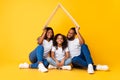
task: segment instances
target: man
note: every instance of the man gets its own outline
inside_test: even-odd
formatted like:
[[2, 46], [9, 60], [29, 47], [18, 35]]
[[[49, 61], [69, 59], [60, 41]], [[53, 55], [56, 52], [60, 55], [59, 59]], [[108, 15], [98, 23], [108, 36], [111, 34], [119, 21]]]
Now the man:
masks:
[[[73, 67], [77, 67], [81, 68], [79, 67], [87, 68], [88, 73], [94, 73], [94, 70], [108, 70], [108, 66], [106, 65], [94, 65], [92, 58], [90, 54], [90, 52], [86, 44], [85, 43], [85, 42], [82, 36], [79, 32], [79, 29], [81, 28], [77, 27], [75, 28], [71, 28], [68, 32], [67, 36], [68, 42], [68, 46], [72, 60]], [[76, 34], [78, 38], [74, 38], [76, 37]]]

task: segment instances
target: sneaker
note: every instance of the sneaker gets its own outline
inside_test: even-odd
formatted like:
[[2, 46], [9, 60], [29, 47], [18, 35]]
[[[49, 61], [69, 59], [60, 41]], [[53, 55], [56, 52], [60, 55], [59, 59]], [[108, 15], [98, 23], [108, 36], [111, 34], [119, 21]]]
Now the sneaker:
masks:
[[109, 70], [109, 67], [106, 65], [97, 65], [96, 68], [96, 70], [101, 70], [105, 71]]
[[48, 69], [56, 69], [57, 67], [50, 64], [49, 63]]
[[25, 69], [29, 68], [29, 64], [25, 62], [26, 63], [19, 64], [19, 68], [24, 69]]
[[93, 66], [94, 65], [90, 64], [89, 63], [88, 68], [87, 70], [89, 74], [93, 74], [94, 72]]
[[38, 65], [38, 70], [42, 72], [47, 72], [48, 71], [46, 67], [45, 69], [45, 67], [42, 63]]
[[72, 69], [71, 66], [63, 66], [60, 68], [67, 70], [71, 70]]

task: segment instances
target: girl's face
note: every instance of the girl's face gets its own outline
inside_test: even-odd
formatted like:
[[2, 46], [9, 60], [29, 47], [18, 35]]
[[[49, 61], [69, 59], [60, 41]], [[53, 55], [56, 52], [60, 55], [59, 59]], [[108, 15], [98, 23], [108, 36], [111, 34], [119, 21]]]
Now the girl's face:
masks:
[[47, 38], [50, 39], [51, 38], [53, 34], [52, 30], [48, 30], [46, 36], [47, 34]]
[[63, 37], [60, 35], [59, 35], [56, 40], [57, 43], [61, 45], [63, 42]]

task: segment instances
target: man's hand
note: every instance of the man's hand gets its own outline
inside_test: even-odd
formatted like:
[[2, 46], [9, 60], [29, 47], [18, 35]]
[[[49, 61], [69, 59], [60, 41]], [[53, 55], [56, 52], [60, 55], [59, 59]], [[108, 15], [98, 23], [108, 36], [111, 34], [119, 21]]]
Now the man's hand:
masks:
[[80, 27], [76, 26], [75, 29], [77, 34], [79, 31]]

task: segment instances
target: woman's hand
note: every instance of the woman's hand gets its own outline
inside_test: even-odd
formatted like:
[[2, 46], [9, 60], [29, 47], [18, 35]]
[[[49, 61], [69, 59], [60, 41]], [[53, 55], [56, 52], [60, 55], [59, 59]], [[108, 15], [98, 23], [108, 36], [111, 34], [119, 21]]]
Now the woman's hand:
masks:
[[46, 27], [45, 29], [44, 27], [43, 32], [46, 33], [47, 31]]

